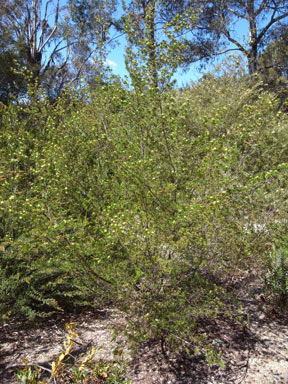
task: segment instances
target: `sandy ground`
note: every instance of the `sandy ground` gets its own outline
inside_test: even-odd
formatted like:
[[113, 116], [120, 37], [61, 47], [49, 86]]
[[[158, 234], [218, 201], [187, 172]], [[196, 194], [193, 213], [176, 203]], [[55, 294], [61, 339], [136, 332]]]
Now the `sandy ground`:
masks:
[[222, 359], [225, 364], [225, 369], [214, 366], [209, 367], [202, 355], [183, 358], [163, 349], [159, 342], [151, 342], [142, 346], [136, 354], [132, 357], [123, 334], [114, 338], [113, 327], [125, 326], [125, 315], [114, 309], [99, 311], [86, 310], [77, 315], [63, 317], [59, 315], [55, 318], [44, 321], [35, 328], [29, 328], [20, 323], [8, 323], [0, 326], [0, 383], [11, 384], [16, 383], [12, 374], [23, 366], [23, 360], [46, 367], [50, 367], [52, 362], [61, 350], [65, 336], [65, 322], [76, 321], [78, 335], [74, 351], [75, 355], [85, 352], [93, 345], [96, 349], [95, 358], [110, 361], [116, 358], [112, 351], [119, 346], [123, 351], [122, 358], [126, 360], [128, 365], [127, 376], [131, 379], [131, 383], [148, 384], [156, 383], [177, 384], [183, 383], [204, 384], [288, 384], [288, 317], [272, 309], [260, 301], [261, 287], [255, 275], [248, 275], [237, 282], [233, 288], [237, 294], [248, 322], [244, 325], [233, 318], [229, 319], [223, 319], [220, 314], [212, 323], [205, 325], [205, 331], [208, 336], [208, 341], [214, 345], [217, 349], [222, 351]]

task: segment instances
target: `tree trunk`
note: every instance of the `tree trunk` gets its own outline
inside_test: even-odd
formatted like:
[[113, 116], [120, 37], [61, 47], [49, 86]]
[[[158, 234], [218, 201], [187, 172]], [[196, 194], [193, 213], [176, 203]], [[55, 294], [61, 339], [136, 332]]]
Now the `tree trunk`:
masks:
[[250, 48], [250, 49], [248, 57], [248, 67], [249, 75], [252, 75], [256, 73], [258, 69], [258, 52], [257, 45], [255, 45]]
[[248, 63], [248, 67], [249, 75], [253, 75], [257, 72], [258, 50], [257, 29], [256, 19], [255, 8], [254, 0], [248, 0], [247, 3], [247, 10], [249, 29], [249, 44]]
[[153, 0], [149, 6], [147, 14], [148, 40], [149, 38], [148, 57], [148, 65], [150, 76], [150, 82], [152, 87], [157, 88], [158, 88], [158, 75], [157, 71], [156, 54], [156, 48], [155, 25], [155, 4], [156, 0]]

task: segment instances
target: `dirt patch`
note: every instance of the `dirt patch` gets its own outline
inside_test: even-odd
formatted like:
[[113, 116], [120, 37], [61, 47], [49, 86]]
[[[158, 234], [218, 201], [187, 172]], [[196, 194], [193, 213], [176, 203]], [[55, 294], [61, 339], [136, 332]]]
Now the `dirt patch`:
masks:
[[[119, 336], [115, 338], [114, 326], [120, 327], [125, 319], [123, 314], [114, 309], [109, 309], [101, 311], [93, 311], [90, 309], [77, 315], [63, 316], [39, 322], [37, 328], [21, 327], [20, 323], [14, 323], [5, 324], [0, 327], [1, 342], [0, 347], [0, 377], [3, 383], [14, 383], [13, 376], [14, 372], [24, 367], [23, 362], [24, 358], [30, 364], [36, 364], [43, 367], [50, 368], [52, 362], [59, 354], [63, 348], [63, 342], [66, 338], [65, 324], [68, 322], [74, 322], [78, 325], [76, 329], [78, 334], [72, 355], [76, 356], [86, 352], [93, 346], [96, 350], [95, 357], [96, 360], [112, 361], [114, 359], [113, 350], [119, 345], [125, 344], [123, 337]], [[129, 359], [129, 350], [123, 346], [124, 358]]]
[[124, 357], [128, 363], [127, 376], [131, 379], [131, 383], [148, 384], [154, 383], [165, 384], [178, 384], [183, 383], [204, 384], [288, 384], [288, 337], [287, 318], [266, 305], [261, 298], [261, 285], [256, 275], [248, 274], [230, 286], [232, 291], [236, 292], [246, 318], [246, 325], [241, 322], [232, 312], [230, 317], [220, 315], [212, 322], [205, 324], [201, 328], [208, 336], [208, 340], [217, 350], [222, 351], [222, 359], [225, 364], [225, 368], [220, 368], [216, 366], [208, 366], [203, 355], [181, 356], [174, 354], [158, 341], [151, 341], [140, 348], [132, 358], [123, 334], [114, 339], [113, 327], [125, 327], [125, 315], [115, 309], [108, 309], [104, 311], [97, 311], [87, 310], [78, 315], [68, 316], [59, 316], [41, 323], [37, 328], [29, 328], [18, 323], [3, 324], [0, 328], [1, 339], [0, 344], [0, 383], [13, 383], [13, 373], [23, 366], [23, 359], [48, 367], [61, 350], [63, 341], [65, 337], [65, 323], [74, 320], [77, 324], [78, 337], [74, 353], [79, 354], [85, 352], [93, 345], [97, 352], [95, 358], [110, 361], [114, 360], [113, 350], [119, 345], [124, 352]]

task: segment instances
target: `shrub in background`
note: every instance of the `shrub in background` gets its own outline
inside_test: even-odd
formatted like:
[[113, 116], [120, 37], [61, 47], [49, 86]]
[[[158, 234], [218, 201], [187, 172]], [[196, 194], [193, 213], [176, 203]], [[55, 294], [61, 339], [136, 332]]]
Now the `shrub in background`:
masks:
[[288, 299], [288, 248], [281, 248], [273, 251], [268, 259], [266, 267], [266, 272], [264, 278], [266, 295], [279, 306], [283, 309], [287, 309]]

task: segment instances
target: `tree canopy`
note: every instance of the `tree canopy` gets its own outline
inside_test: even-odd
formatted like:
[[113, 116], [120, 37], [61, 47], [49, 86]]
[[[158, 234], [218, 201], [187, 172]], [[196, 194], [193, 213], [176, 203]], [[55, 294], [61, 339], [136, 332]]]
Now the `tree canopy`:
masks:
[[[280, 0], [276, 1], [262, 0], [225, 0], [205, 1], [183, 0], [176, 4], [171, 0], [169, 10], [183, 14], [187, 10], [193, 10], [197, 16], [197, 22], [187, 26], [187, 30], [191, 32], [191, 39], [187, 38], [187, 44], [184, 53], [184, 63], [189, 64], [197, 59], [213, 57], [229, 52], [238, 51], [246, 57], [248, 64], [248, 70], [249, 74], [256, 73], [258, 68], [258, 59], [265, 46], [273, 28], [281, 23], [287, 24], [288, 10], [288, 6], [287, 1]], [[237, 34], [237, 28], [239, 28], [240, 23], [245, 23], [247, 32], [243, 37], [243, 32]], [[202, 37], [206, 41], [206, 45], [201, 44]], [[202, 49], [198, 50], [198, 57], [194, 54], [202, 45]]]
[[[53, 100], [58, 97], [68, 83], [76, 89], [84, 81], [96, 85], [95, 78], [104, 71], [108, 48], [113, 49], [117, 43], [117, 35], [125, 34], [127, 43], [126, 60], [131, 77], [135, 79], [140, 70], [143, 79], [145, 71], [150, 84], [160, 88], [171, 81], [173, 75], [179, 67], [189, 68], [192, 63], [198, 62], [202, 65], [218, 56], [237, 51], [247, 59], [247, 68], [250, 75], [260, 71], [264, 59], [263, 52], [267, 49], [265, 57], [278, 55], [278, 68], [275, 73], [286, 65], [280, 57], [280, 50], [272, 49], [272, 42], [280, 38], [281, 52], [285, 51], [285, 32], [287, 28], [288, 6], [285, 0], [223, 0], [219, 1], [197, 0], [166, 1], [152, 0], [133, 0], [122, 3], [123, 9], [117, 0], [70, 0], [66, 2], [46, 0], [3, 0], [0, 15], [0, 59], [4, 64], [1, 68], [1, 100], [7, 102], [9, 95], [19, 96], [26, 90], [22, 80], [29, 72], [30, 80], [36, 81]], [[246, 34], [243, 39], [236, 30], [240, 25], [246, 25]], [[270, 62], [270, 67], [275, 61], [274, 57]], [[286, 76], [286, 72], [282, 69], [282, 75]], [[20, 76], [19, 69], [23, 72]], [[142, 71], [139, 66], [141, 62]]]

